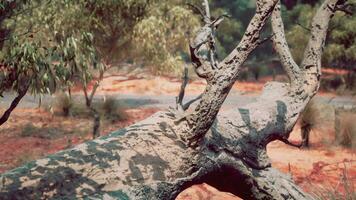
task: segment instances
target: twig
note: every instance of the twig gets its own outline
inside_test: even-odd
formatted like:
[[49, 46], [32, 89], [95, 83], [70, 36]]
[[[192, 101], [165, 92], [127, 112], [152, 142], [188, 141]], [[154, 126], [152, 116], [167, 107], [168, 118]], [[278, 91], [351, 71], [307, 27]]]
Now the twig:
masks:
[[191, 7], [193, 11], [194, 11], [200, 15], [201, 15], [202, 19], [206, 18], [205, 17], [204, 12], [201, 10], [202, 9], [192, 4], [188, 3], [186, 4]]
[[182, 79], [182, 83], [179, 94], [176, 98], [176, 105], [178, 110], [179, 106], [180, 108], [184, 108], [183, 107], [182, 103], [184, 98], [185, 93], [185, 89], [187, 85], [189, 80], [188, 75], [188, 70], [187, 65], [184, 65], [184, 67]]
[[272, 39], [275, 35], [275, 33], [274, 33], [269, 36], [259, 40], [257, 44], [258, 45], [260, 45]]
[[309, 32], [311, 32], [311, 29], [303, 25], [297, 21], [295, 23], [301, 27], [302, 28], [308, 31]]
[[302, 147], [303, 143], [297, 144], [295, 144], [291, 142], [287, 139], [283, 138], [280, 138], [279, 140], [288, 145], [293, 147], [300, 148]]
[[354, 4], [350, 3], [348, 4], [344, 4], [340, 5], [335, 8], [335, 11], [339, 11], [343, 12], [347, 15], [352, 16], [353, 14], [353, 12], [352, 8], [356, 5]]
[[183, 110], [185, 110], [189, 109], [190, 105], [197, 101], [198, 100], [202, 98], [202, 94], [200, 94], [200, 95], [193, 99], [189, 101], [185, 104], [183, 106]]

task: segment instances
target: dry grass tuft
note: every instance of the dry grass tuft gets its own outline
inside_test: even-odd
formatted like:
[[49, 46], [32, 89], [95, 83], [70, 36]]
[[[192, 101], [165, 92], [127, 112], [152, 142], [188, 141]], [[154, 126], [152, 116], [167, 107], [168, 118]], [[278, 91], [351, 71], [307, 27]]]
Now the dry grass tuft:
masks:
[[124, 109], [124, 106], [119, 103], [115, 98], [111, 97], [104, 99], [104, 102], [98, 105], [99, 106], [101, 115], [106, 119], [113, 123], [114, 122], [127, 120], [128, 118], [128, 116]]
[[336, 134], [336, 140], [337, 144], [339, 144], [343, 146], [351, 148], [355, 148], [356, 146], [356, 113], [350, 112], [343, 112], [339, 114], [338, 119], [336, 122], [336, 130], [335, 128]]

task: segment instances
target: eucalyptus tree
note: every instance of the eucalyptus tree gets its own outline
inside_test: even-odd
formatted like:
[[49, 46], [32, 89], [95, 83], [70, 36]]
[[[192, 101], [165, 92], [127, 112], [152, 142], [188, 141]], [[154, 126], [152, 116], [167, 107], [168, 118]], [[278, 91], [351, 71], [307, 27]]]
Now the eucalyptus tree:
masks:
[[133, 39], [136, 52], [136, 59], [142, 58], [145, 65], [151, 67], [152, 71], [157, 73], [172, 72], [176, 72], [181, 71], [181, 67], [184, 63], [184, 52], [189, 49], [188, 42], [190, 37], [198, 30], [200, 19], [194, 15], [191, 9], [187, 5], [188, 1], [168, 0], [170, 1], [153, 1], [148, 12], [146, 17], [141, 20], [135, 27], [133, 31], [134, 41]]
[[[80, 6], [70, 1], [32, 1], [21, 4], [21, 8], [5, 19], [1, 25], [5, 28], [10, 31], [1, 50], [0, 91], [1, 96], [6, 91], [14, 91], [18, 93], [12, 102], [9, 108], [5, 111], [0, 120], [0, 125], [6, 122], [12, 112], [26, 93], [29, 92], [33, 94], [43, 94], [54, 93], [56, 90], [69, 85], [75, 76], [79, 76], [80, 80], [86, 81], [91, 75], [89, 68], [101, 68], [100, 60], [93, 45], [93, 36], [86, 27], [86, 22], [83, 18]], [[59, 7], [66, 11], [64, 16], [57, 12]], [[81, 28], [77, 26], [78, 19], [83, 19]], [[75, 25], [79, 28], [74, 29]]]
[[[103, 76], [109, 65], [114, 49], [119, 47], [121, 48], [129, 36], [129, 31], [144, 13], [149, 1], [86, 1], [82, 0], [74, 1], [42, 0], [36, 1], [3, 1], [0, 8], [1, 14], [1, 29], [7, 34], [0, 39], [3, 44], [0, 55], [1, 60], [0, 81], [0, 95], [5, 91], [14, 91], [19, 93], [0, 119], [0, 124], [4, 123], [9, 117], [11, 113], [23, 97], [28, 91], [34, 94], [44, 94], [53, 93], [59, 89], [70, 89], [74, 83], [81, 84], [85, 97], [86, 105], [97, 115], [96, 111], [92, 106], [92, 100]], [[89, 90], [88, 83], [95, 81], [93, 88]]]
[[[238, 45], [222, 60], [216, 59], [216, 46], [214, 34], [225, 16], [211, 17], [208, 1], [204, 0], [201, 15], [204, 23], [200, 30], [193, 36], [189, 45], [193, 67], [198, 76], [208, 83], [198, 102], [192, 104], [183, 102], [185, 82], [178, 98], [176, 107], [155, 114], [147, 119], [103, 137], [85, 143], [73, 148], [27, 164], [0, 176], [0, 199], [73, 199], [77, 198], [90, 199], [173, 199], [184, 189], [196, 183], [206, 182], [216, 187], [233, 193], [245, 199], [313, 199], [310, 195], [304, 192], [286, 175], [271, 167], [271, 163], [267, 155], [266, 147], [271, 141], [279, 140], [289, 145], [300, 147], [300, 144], [294, 144], [288, 141], [289, 135], [305, 107], [318, 90], [320, 82], [322, 49], [325, 43], [329, 22], [336, 11], [343, 9], [347, 2], [343, 0], [325, 0], [312, 19], [310, 35], [303, 59], [299, 66], [294, 60], [286, 41], [279, 0], [256, 0], [256, 11]], [[219, 113], [220, 108], [237, 78], [242, 64], [257, 46], [272, 38], [273, 45], [289, 78], [287, 82], [271, 82], [266, 84], [261, 95], [254, 102]], [[259, 37], [270, 16], [273, 35], [265, 39]]]

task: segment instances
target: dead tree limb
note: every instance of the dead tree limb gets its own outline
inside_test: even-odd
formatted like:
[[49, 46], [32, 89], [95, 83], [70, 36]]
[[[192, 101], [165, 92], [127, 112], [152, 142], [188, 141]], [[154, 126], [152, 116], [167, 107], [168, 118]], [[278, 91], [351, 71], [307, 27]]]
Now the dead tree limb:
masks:
[[[73, 199], [77, 198], [92, 199], [159, 199], [172, 200], [184, 189], [194, 184], [205, 182], [225, 191], [231, 192], [245, 199], [313, 199], [305, 193], [287, 176], [272, 168], [266, 152], [266, 145], [275, 140], [287, 141], [299, 115], [319, 88], [322, 49], [324, 45], [329, 22], [336, 9], [341, 4], [341, 0], [325, 0], [313, 19], [310, 38], [302, 64], [299, 66], [294, 62], [285, 39], [278, 1], [256, 0], [256, 13], [252, 19], [239, 45], [224, 59], [215, 68], [208, 57], [200, 56], [201, 46], [207, 43], [214, 27], [207, 22], [191, 43], [192, 61], [198, 75], [207, 81], [207, 86], [197, 106], [192, 110], [187, 110], [184, 117], [178, 120], [174, 110], [159, 112], [143, 121], [92, 141], [87, 142], [76, 147], [27, 164], [0, 176], [0, 199]], [[237, 77], [242, 64], [259, 43], [260, 31], [272, 13], [273, 43], [290, 81], [286, 83], [267, 83], [262, 93], [255, 102], [229, 110], [218, 115], [219, 110]]]

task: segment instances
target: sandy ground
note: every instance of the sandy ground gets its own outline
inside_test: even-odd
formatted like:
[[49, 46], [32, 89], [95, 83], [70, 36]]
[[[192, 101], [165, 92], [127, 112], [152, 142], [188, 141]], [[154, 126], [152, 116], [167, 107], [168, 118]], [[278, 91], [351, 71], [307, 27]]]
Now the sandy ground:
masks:
[[[20, 165], [28, 161], [53, 153], [90, 139], [90, 133], [92, 120], [83, 118], [67, 118], [59, 116], [54, 116], [42, 109], [30, 108], [18, 108], [14, 112], [8, 122], [1, 126], [0, 131], [0, 142], [2, 149], [0, 152], [0, 173], [4, 172]], [[356, 161], [355, 152], [349, 149], [345, 149], [325, 142], [327, 140], [333, 140], [333, 134], [331, 130], [322, 129], [324, 130], [313, 134], [312, 141], [312, 147], [309, 149], [298, 149], [291, 147], [279, 142], [273, 142], [268, 147], [268, 154], [272, 160], [272, 165], [282, 171], [291, 175], [298, 185], [308, 192], [317, 193], [323, 189], [328, 188], [341, 192], [346, 192], [343, 184], [346, 177], [353, 184], [352, 189], [356, 187]], [[117, 75], [105, 78], [98, 91], [99, 95], [131, 94], [138, 95], [168, 95], [173, 97], [178, 93], [180, 86], [180, 79], [161, 77], [155, 77], [147, 79]], [[218, 191], [212, 187], [206, 184], [201, 184], [187, 189], [176, 199], [183, 200], [193, 200], [206, 199], [215, 200], [240, 199], [231, 194]], [[129, 116], [127, 120], [105, 125], [101, 132], [105, 134], [123, 127], [145, 118], [157, 111], [157, 108], [149, 108], [137, 107], [139, 108], [126, 110]], [[25, 137], [21, 134], [25, 126], [30, 123], [39, 128], [59, 128], [69, 133], [53, 138]], [[264, 84], [263, 82], [255, 83], [249, 83], [245, 82], [235, 84], [232, 91], [249, 94], [258, 94]], [[205, 89], [205, 83], [199, 80], [195, 80], [190, 83], [187, 88], [187, 94], [192, 95], [200, 94]], [[297, 125], [291, 136], [291, 141], [300, 141], [300, 136], [299, 128]], [[1, 108], [0, 111], [3, 112], [5, 108]], [[331, 96], [334, 94], [325, 94]], [[75, 93], [79, 93], [78, 89]]]

